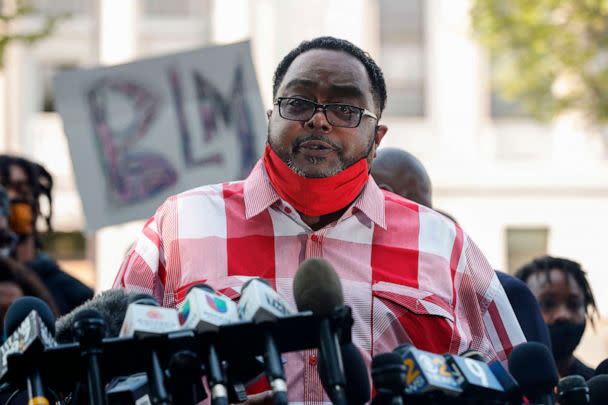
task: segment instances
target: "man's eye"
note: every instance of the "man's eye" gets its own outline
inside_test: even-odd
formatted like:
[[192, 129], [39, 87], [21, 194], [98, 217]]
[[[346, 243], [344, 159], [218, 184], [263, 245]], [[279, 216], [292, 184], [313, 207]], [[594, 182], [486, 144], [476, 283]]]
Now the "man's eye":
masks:
[[350, 106], [346, 105], [338, 105], [337, 107], [337, 111], [343, 114], [351, 114], [354, 112], [352, 108]]
[[306, 103], [302, 100], [298, 99], [289, 99], [288, 101], [288, 105], [294, 107], [300, 107], [304, 105]]

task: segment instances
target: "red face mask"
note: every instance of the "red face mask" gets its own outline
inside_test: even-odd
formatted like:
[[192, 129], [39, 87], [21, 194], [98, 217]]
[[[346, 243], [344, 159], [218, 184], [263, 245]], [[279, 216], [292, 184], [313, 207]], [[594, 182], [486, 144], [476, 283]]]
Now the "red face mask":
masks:
[[289, 203], [298, 211], [307, 216], [320, 216], [339, 211], [349, 205], [358, 196], [369, 177], [368, 160], [362, 159], [334, 176], [323, 178], [309, 178], [297, 175], [273, 150], [267, 143], [264, 153], [263, 162], [271, 183], [281, 198]]

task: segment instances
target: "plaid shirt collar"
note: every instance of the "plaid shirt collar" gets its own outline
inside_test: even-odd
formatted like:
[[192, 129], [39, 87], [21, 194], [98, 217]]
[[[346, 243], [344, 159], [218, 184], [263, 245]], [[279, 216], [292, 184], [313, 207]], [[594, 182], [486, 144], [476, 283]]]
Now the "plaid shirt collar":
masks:
[[[244, 182], [244, 199], [246, 211], [246, 218], [249, 219], [259, 214], [281, 199], [273, 187], [266, 173], [262, 160], [260, 159], [255, 166], [250, 174]], [[377, 225], [386, 230], [384, 194], [370, 175], [362, 192], [357, 198], [352, 206], [352, 209], [348, 210], [345, 216], [351, 215], [355, 208], [361, 211], [372, 221]]]

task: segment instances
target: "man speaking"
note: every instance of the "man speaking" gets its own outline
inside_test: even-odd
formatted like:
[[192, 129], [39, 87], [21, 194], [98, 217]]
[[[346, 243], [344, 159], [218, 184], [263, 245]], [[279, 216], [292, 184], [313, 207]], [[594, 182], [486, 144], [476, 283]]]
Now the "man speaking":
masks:
[[[293, 277], [301, 262], [314, 256], [329, 260], [341, 279], [346, 303], [352, 307], [354, 320], [353, 339], [361, 351], [368, 367], [374, 354], [390, 351], [399, 344], [410, 342], [421, 349], [439, 353], [460, 353], [471, 348], [480, 351], [489, 359], [505, 360], [513, 347], [525, 340], [495, 272], [470, 238], [459, 227], [432, 210], [380, 189], [369, 175], [369, 166], [388, 128], [379, 122], [386, 102], [386, 88], [381, 70], [367, 53], [347, 41], [326, 36], [302, 43], [285, 56], [275, 71], [273, 87], [274, 107], [268, 111], [268, 141], [263, 155], [245, 181], [204, 186], [168, 198], [148, 222], [120, 269], [114, 286], [152, 294], [165, 306], [179, 306], [189, 287], [202, 281], [231, 298], [238, 298], [242, 284], [253, 276], [267, 278], [282, 297], [295, 307], [292, 291]], [[316, 367], [316, 351], [287, 353], [285, 367], [290, 402], [321, 402], [324, 398]]]

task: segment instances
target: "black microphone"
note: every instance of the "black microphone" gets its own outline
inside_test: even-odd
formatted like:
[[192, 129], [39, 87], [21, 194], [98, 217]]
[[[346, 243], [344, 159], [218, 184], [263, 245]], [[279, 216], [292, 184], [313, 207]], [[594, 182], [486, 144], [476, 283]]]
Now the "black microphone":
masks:
[[608, 403], [608, 375], [602, 374], [593, 377], [587, 381], [590, 397], [590, 405], [604, 405]]
[[583, 377], [579, 375], [569, 375], [559, 380], [557, 387], [557, 398], [560, 405], [588, 405], [590, 402], [590, 397], [588, 385]]
[[503, 388], [505, 396], [510, 403], [522, 403], [522, 399], [523, 395], [519, 386], [517, 382], [509, 372], [503, 367], [502, 363], [498, 360], [494, 360], [488, 364], [488, 366], [495, 377]]
[[168, 363], [169, 377], [173, 404], [188, 405], [196, 405], [204, 397], [201, 377], [202, 371], [201, 360], [196, 352], [188, 350], [183, 350], [173, 353]]
[[7, 310], [4, 322], [4, 329], [9, 336], [0, 349], [2, 364], [0, 377], [6, 376], [7, 372], [11, 372], [16, 368], [13, 377], [19, 380], [25, 380], [27, 387], [29, 402], [43, 405], [48, 405], [49, 401], [46, 395], [38, 365], [39, 356], [46, 347], [52, 347], [56, 345], [53, 335], [55, 331], [55, 319], [48, 305], [39, 298], [28, 296], [17, 299]]
[[372, 359], [371, 372], [374, 385], [377, 391], [377, 395], [372, 402], [372, 405], [403, 405], [403, 401], [402, 394], [406, 387], [406, 368], [400, 355], [394, 352], [378, 354]]
[[608, 359], [605, 359], [597, 366], [594, 372], [594, 376], [608, 374]]
[[553, 392], [554, 388], [558, 382], [558, 372], [552, 354], [546, 346], [537, 342], [527, 342], [519, 345], [514, 348], [508, 360], [509, 370], [518, 383], [524, 395], [533, 403], [545, 405], [553, 405], [555, 402]]
[[[346, 394], [348, 405], [359, 405], [369, 402], [371, 395], [371, 390], [367, 368], [358, 349], [352, 342], [341, 345], [340, 350], [343, 362], [346, 384]], [[317, 365], [317, 369], [324, 389], [327, 393], [328, 389], [324, 383], [329, 380], [325, 374], [327, 368], [322, 366], [324, 361], [320, 353]]]
[[313, 258], [304, 261], [300, 266], [294, 278], [293, 287], [293, 294], [299, 311], [311, 311], [316, 315], [322, 317], [320, 323], [320, 337], [319, 360], [323, 360], [321, 366], [326, 370], [322, 373], [324, 378], [323, 385], [330, 399], [334, 404], [343, 405], [347, 404], [346, 381], [337, 334], [330, 321], [330, 317], [336, 309], [344, 304], [342, 288], [340, 280], [329, 262], [319, 258]]
[[107, 404], [107, 399], [105, 394], [101, 372], [99, 365], [99, 357], [103, 351], [102, 346], [102, 339], [106, 337], [107, 329], [105, 321], [101, 316], [97, 310], [90, 308], [80, 311], [75, 315], [72, 327], [72, 334], [80, 344], [81, 355], [86, 363], [87, 375], [87, 384], [89, 396], [89, 403], [93, 405], [102, 405]]

